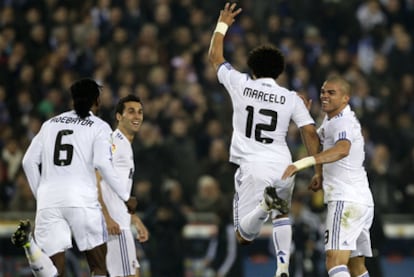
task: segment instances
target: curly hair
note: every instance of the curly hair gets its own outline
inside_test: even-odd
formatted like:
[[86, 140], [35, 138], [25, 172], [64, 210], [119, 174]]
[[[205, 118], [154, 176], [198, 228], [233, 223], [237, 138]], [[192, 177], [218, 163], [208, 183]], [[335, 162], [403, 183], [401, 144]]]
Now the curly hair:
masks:
[[249, 53], [248, 57], [247, 64], [256, 78], [268, 77], [276, 79], [283, 71], [285, 67], [285, 60], [283, 55], [281, 51], [277, 48], [271, 44], [267, 44], [255, 48]]
[[79, 117], [84, 118], [90, 115], [89, 111], [95, 102], [96, 103], [98, 98], [100, 94], [100, 90], [102, 86], [92, 79], [88, 78], [84, 78], [76, 81], [71, 85], [70, 89], [72, 97], [74, 104], [74, 108]]

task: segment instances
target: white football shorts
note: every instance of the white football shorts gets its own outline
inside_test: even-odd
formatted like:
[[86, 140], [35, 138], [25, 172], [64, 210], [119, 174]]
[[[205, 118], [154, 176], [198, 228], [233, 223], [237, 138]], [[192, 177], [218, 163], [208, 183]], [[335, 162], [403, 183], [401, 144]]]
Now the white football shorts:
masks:
[[36, 214], [35, 225], [35, 240], [41, 249], [49, 256], [62, 252], [72, 247], [72, 237], [73, 237], [79, 250], [83, 251], [92, 249], [106, 242], [108, 237], [105, 221], [100, 207], [65, 207], [63, 208], [50, 208], [38, 210]]
[[137, 257], [135, 243], [133, 235], [130, 229], [122, 229], [120, 235], [110, 235], [107, 244], [107, 257], [106, 255], [107, 266], [110, 276], [127, 276], [131, 275], [135, 276], [137, 268], [141, 267], [140, 266]]
[[328, 205], [326, 221], [325, 242], [325, 250], [351, 250], [351, 257], [362, 256], [371, 257], [372, 253], [370, 235], [370, 228], [373, 221], [374, 211], [374, 207], [352, 202], [338, 201], [330, 201]]
[[[235, 228], [237, 229], [239, 225], [239, 221], [257, 206], [263, 198], [263, 194], [265, 187], [270, 186], [276, 187], [276, 190], [279, 197], [286, 200], [290, 204], [294, 186], [293, 185], [294, 178], [289, 178], [284, 181], [280, 179], [286, 166], [280, 166], [280, 164], [257, 162], [252, 162], [250, 163], [245, 163], [238, 168], [235, 174], [235, 195], [233, 205], [234, 220]], [[273, 217], [280, 213], [277, 211], [273, 211]]]

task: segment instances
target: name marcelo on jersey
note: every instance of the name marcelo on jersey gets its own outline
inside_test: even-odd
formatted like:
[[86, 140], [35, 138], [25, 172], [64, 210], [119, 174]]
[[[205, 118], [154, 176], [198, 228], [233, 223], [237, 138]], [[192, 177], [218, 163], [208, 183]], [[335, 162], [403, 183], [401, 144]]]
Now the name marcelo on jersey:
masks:
[[265, 92], [254, 89], [247, 87], [246, 87], [243, 92], [243, 96], [244, 96], [267, 102], [282, 104], [284, 104], [286, 100], [285, 96], [279, 96], [275, 94], [269, 93], [265, 93]]
[[71, 117], [63, 116], [60, 116], [53, 118], [49, 121], [52, 123], [58, 123], [73, 124], [85, 126], [87, 126], [89, 127], [93, 125], [94, 121], [87, 119], [82, 119], [78, 117]]

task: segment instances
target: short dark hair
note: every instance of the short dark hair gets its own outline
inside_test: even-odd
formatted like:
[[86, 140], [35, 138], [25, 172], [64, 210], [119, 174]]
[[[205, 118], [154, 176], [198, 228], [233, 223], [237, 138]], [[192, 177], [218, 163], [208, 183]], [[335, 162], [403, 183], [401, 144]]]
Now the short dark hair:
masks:
[[93, 104], [96, 103], [98, 98], [100, 94], [100, 89], [103, 87], [94, 80], [89, 78], [84, 78], [76, 81], [71, 85], [70, 89], [72, 98], [74, 102], [74, 108], [77, 114], [82, 118], [84, 118], [90, 115], [90, 110]]
[[285, 67], [285, 61], [284, 57], [282, 53], [279, 49], [274, 46], [270, 44], [266, 44], [255, 48], [249, 53], [247, 63], [248, 67], [252, 70], [252, 72], [257, 78], [268, 77], [276, 79], [283, 71]]
[[131, 94], [128, 95], [120, 99], [117, 104], [115, 108], [115, 114], [120, 113], [118, 114], [122, 114], [125, 108], [125, 103], [128, 102], [138, 102], [142, 104], [140, 99], [138, 96]]

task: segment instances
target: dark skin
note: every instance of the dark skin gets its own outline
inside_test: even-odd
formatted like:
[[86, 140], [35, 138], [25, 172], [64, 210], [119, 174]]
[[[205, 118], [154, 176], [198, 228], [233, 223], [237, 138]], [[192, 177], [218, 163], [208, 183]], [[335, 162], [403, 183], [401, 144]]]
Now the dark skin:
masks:
[[[91, 276], [96, 275], [104, 275], [108, 274], [106, 268], [106, 257], [107, 249], [106, 242], [90, 250], [84, 252], [91, 272]], [[58, 271], [59, 276], [65, 276], [65, 252], [60, 252], [55, 254], [50, 257], [53, 263]], [[99, 103], [99, 97], [92, 106], [91, 109], [94, 113], [98, 111]]]
[[[223, 53], [223, 47], [224, 35], [219, 32], [214, 32], [212, 36], [210, 45], [208, 53], [208, 58], [210, 63], [217, 72], [219, 67], [225, 60]], [[319, 139], [317, 135], [316, 130], [314, 125], [307, 125], [300, 128], [302, 138], [306, 147], [310, 154], [316, 154], [319, 150]], [[218, 19], [218, 23], [222, 22], [230, 27], [234, 22], [237, 15], [241, 13], [242, 9], [240, 8], [236, 8], [237, 4], [235, 3], [226, 3], [223, 10], [220, 11], [220, 14]], [[245, 240], [237, 230], [236, 232], [236, 236], [240, 244], [250, 244], [252, 241]], [[320, 181], [321, 170], [317, 170], [317, 173], [315, 179]], [[288, 214], [280, 214], [275, 217], [278, 218], [288, 217]]]

